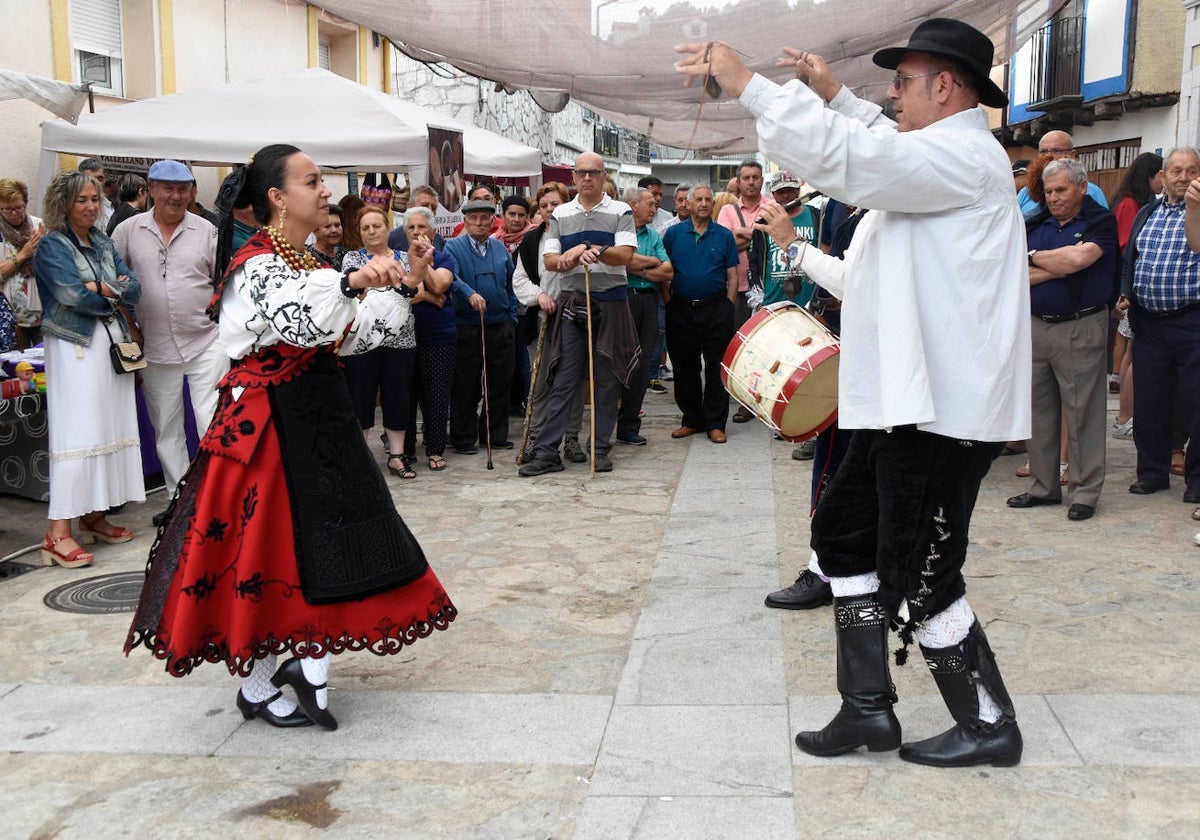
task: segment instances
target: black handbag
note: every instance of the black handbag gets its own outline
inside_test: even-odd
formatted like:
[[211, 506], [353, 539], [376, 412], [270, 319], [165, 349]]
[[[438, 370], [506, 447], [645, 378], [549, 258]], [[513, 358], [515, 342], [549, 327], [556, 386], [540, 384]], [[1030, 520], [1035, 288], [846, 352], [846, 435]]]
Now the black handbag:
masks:
[[110, 340], [110, 357], [115, 373], [120, 374], [128, 374], [148, 367], [142, 347], [129, 336], [127, 327], [122, 329], [122, 342], [115, 341], [109, 327], [114, 319], [120, 321], [119, 315], [117, 318], [108, 318], [104, 320], [106, 332]]

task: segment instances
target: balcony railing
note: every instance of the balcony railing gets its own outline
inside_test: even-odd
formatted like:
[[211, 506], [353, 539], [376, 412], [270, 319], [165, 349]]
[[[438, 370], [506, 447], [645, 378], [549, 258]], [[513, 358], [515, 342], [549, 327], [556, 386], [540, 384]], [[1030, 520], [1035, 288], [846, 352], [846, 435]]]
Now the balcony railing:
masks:
[[1053, 18], [1034, 34], [1032, 40], [1032, 63], [1030, 81], [1029, 107], [1034, 110], [1045, 110], [1057, 107], [1072, 107], [1082, 101], [1081, 79], [1084, 20], [1082, 15]]

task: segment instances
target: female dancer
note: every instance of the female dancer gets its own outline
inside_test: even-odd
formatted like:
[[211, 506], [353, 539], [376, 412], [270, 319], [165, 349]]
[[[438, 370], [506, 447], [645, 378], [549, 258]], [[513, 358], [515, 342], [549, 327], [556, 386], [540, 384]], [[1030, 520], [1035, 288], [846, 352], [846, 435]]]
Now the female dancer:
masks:
[[[393, 259], [373, 260], [350, 274], [319, 268], [303, 246], [306, 236], [326, 220], [329, 194], [314, 161], [292, 146], [274, 145], [260, 150], [246, 168], [237, 204], [249, 203], [263, 228], [228, 262], [233, 217], [223, 220], [218, 247], [219, 277], [209, 314], [220, 319], [222, 341], [235, 362], [222, 383], [218, 410], [174, 499], [150, 555], [146, 581], [125, 649], [144, 643], [174, 676], [184, 676], [203, 661], [221, 662], [244, 679], [236, 701], [246, 720], [256, 716], [275, 726], [338, 725], [328, 709], [325, 688], [329, 654], [366, 649], [380, 655], [398, 653], [406, 645], [448, 626], [457, 612], [395, 507], [355, 420], [344, 379], [335, 362], [334, 343], [355, 319], [364, 289], [401, 285], [401, 271]], [[277, 690], [287, 683], [294, 688], [302, 710]], [[287, 652], [294, 656], [275, 671], [276, 655]]]

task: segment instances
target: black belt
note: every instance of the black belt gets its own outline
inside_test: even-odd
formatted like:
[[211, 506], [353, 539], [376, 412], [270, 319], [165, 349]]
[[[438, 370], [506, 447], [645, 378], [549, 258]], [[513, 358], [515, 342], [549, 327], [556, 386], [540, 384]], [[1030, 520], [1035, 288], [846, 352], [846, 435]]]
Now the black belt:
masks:
[[1055, 324], [1078, 320], [1088, 316], [1107, 310], [1106, 304], [1099, 304], [1070, 314], [1060, 315], [1036, 315], [1047, 324]]
[[687, 305], [693, 307], [698, 307], [714, 303], [723, 298], [726, 298], [726, 291], [721, 291], [707, 297], [699, 299], [690, 299], [675, 295], [671, 296], [671, 301]]
[[1190, 303], [1174, 310], [1164, 311], [1153, 311], [1145, 308], [1133, 301], [1140, 315], [1148, 316], [1155, 319], [1167, 319], [1188, 313], [1200, 308], [1200, 301]]
[[642, 288], [628, 287], [628, 292], [635, 294], [649, 294], [658, 292], [658, 288]]

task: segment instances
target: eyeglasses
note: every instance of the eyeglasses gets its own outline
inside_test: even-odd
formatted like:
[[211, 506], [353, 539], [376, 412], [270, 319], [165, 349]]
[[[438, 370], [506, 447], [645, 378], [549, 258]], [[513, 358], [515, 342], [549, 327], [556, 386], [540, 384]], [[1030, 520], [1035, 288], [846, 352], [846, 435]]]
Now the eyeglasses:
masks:
[[897, 73], [892, 79], [889, 87], [894, 88], [898, 90], [903, 89], [905, 82], [909, 80], [929, 77], [939, 75], [942, 71], [938, 70], [920, 74], [901, 74]]
[[28, 205], [24, 204], [6, 207], [0, 207], [0, 213], [23, 213]]
[[604, 175], [604, 169], [575, 169], [573, 173], [582, 179], [590, 177], [598, 178]]
[[1056, 148], [1040, 149], [1039, 147], [1039, 155], [1065, 155], [1070, 154], [1075, 150], [1072, 148]]

